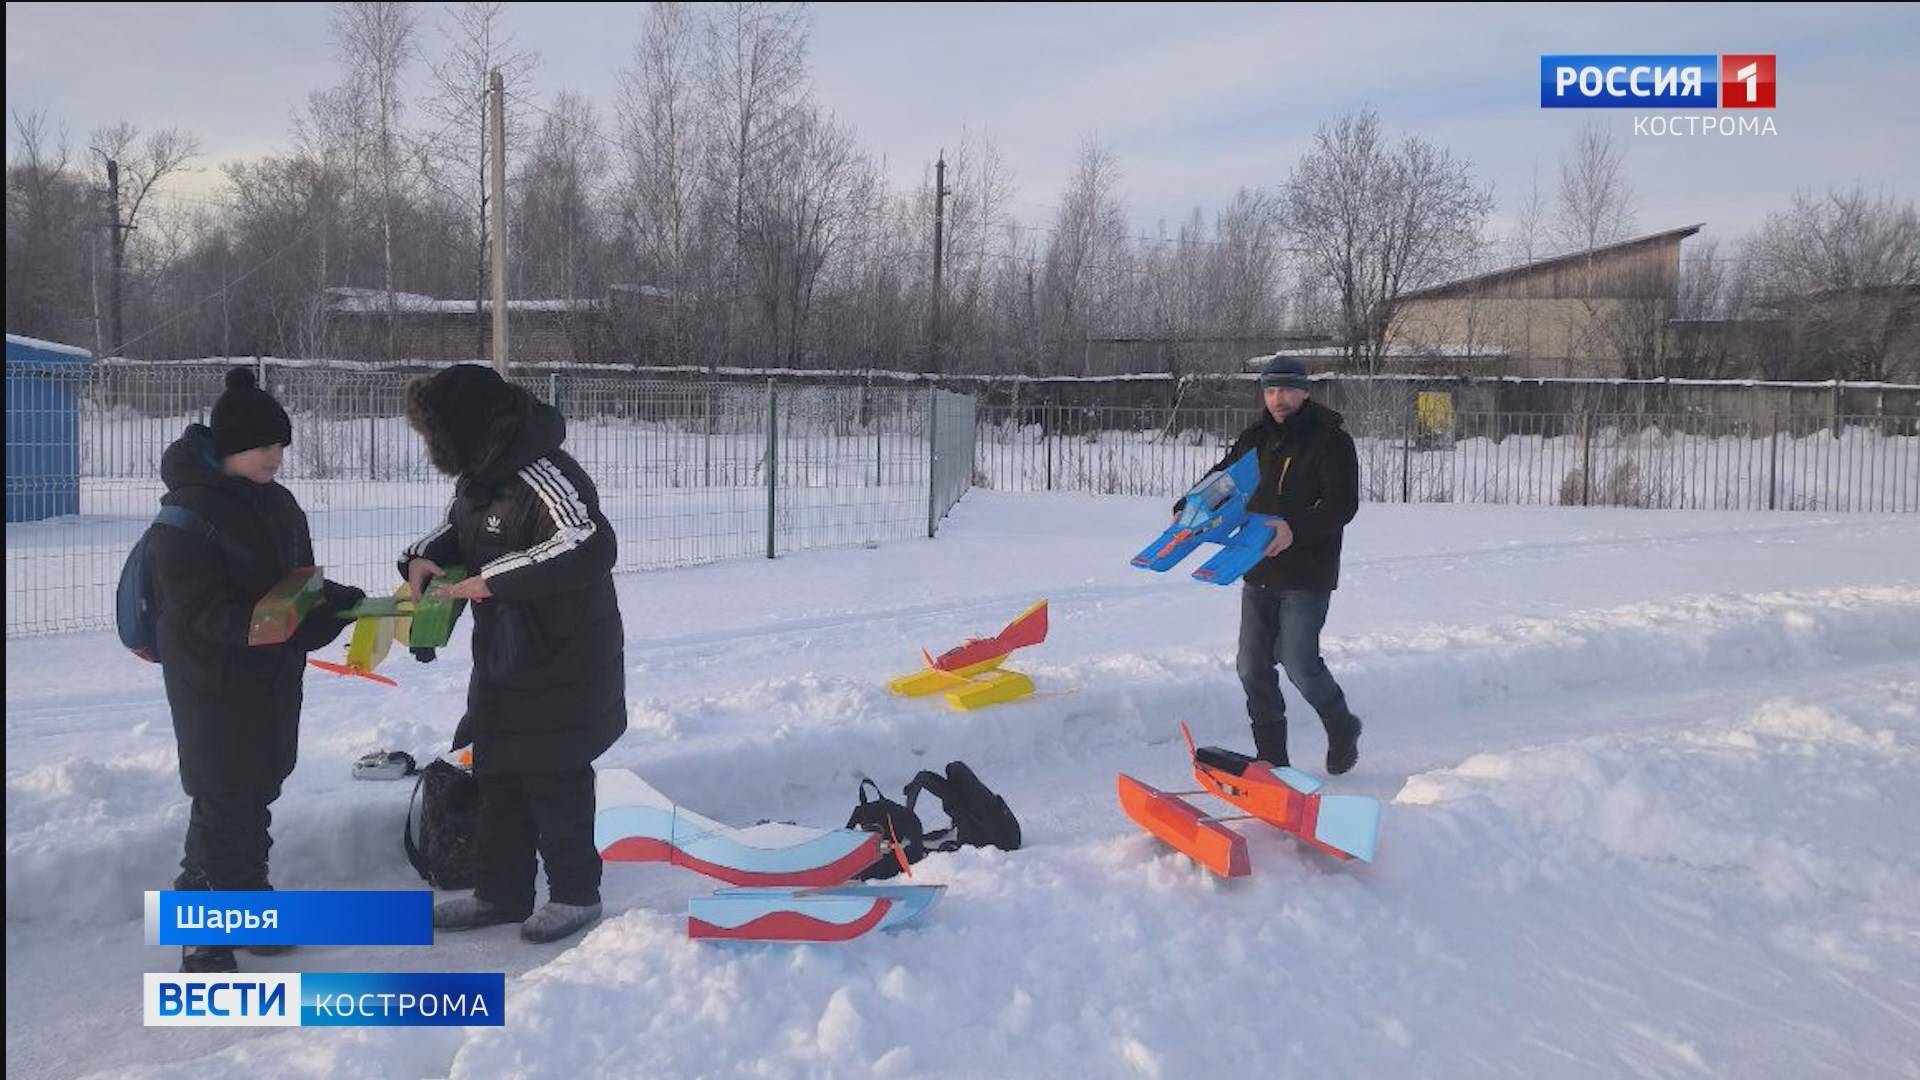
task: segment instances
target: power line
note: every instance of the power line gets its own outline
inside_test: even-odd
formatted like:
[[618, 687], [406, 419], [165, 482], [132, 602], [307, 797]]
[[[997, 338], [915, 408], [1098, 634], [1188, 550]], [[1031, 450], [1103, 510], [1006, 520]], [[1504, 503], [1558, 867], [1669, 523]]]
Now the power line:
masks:
[[594, 127], [588, 127], [572, 119], [553, 112], [514, 91], [508, 90], [507, 95], [523, 105], [557, 122], [571, 126], [577, 131], [598, 139], [612, 147], [637, 156], [644, 156], [642, 151], [620, 140], [605, 134]]
[[210, 196], [168, 191], [149, 191], [144, 198], [163, 202], [190, 203], [232, 211], [237, 211], [245, 209], [234, 203]]
[[131, 340], [122, 343], [117, 351], [123, 356], [134, 345], [141, 343], [173, 325], [212, 300], [226, 296], [236, 286], [267, 267], [310, 238], [316, 229], [324, 224], [325, 218], [316, 216], [288, 243], [226, 283], [219, 289], [188, 304], [170, 318]]

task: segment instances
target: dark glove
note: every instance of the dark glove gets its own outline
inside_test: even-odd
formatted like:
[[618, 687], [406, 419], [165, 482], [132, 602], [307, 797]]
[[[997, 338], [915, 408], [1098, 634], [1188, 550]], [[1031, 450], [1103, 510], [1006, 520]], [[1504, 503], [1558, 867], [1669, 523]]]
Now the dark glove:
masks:
[[323, 583], [323, 603], [335, 614], [346, 611], [358, 605], [366, 599], [366, 593], [359, 588], [326, 579]]
[[361, 589], [326, 580], [323, 584], [322, 600], [301, 621], [288, 643], [289, 648], [305, 653], [318, 651], [331, 645], [352, 622], [339, 617], [340, 613], [350, 609], [365, 599], [365, 593]]
[[429, 647], [417, 647], [408, 649], [416, 661], [422, 663], [433, 663], [437, 657], [436, 649]]
[[1187, 502], [1186, 498], [1183, 496], [1176, 501], [1173, 507], [1173, 514], [1176, 518], [1183, 513]]

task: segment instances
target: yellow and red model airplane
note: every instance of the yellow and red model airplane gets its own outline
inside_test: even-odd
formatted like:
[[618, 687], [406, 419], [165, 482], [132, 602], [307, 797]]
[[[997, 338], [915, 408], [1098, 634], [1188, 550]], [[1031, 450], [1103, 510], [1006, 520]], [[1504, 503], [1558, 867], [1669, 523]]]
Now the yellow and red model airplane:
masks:
[[972, 639], [935, 657], [923, 649], [925, 669], [890, 681], [889, 688], [895, 694], [918, 697], [944, 692], [947, 702], [955, 708], [965, 710], [1016, 700], [1034, 693], [1034, 685], [1029, 676], [1000, 668], [1003, 662], [1018, 649], [1044, 642], [1048, 632], [1048, 607], [1045, 599], [1029, 607], [992, 638]]

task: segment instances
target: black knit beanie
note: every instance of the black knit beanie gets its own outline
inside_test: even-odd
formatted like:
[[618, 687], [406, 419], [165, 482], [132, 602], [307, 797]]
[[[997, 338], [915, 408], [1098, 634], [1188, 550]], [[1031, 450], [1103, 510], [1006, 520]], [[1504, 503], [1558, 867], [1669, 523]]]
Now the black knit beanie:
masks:
[[212, 408], [211, 423], [216, 453], [222, 457], [261, 447], [274, 445], [289, 446], [293, 440], [289, 416], [269, 393], [258, 387], [255, 373], [247, 367], [235, 367], [228, 372], [225, 379], [226, 389]]

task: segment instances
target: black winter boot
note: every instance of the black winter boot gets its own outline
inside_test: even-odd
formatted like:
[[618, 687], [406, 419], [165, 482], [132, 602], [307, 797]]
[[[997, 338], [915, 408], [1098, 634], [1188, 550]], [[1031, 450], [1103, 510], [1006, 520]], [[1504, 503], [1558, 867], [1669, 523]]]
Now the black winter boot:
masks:
[[183, 957], [180, 970], [184, 973], [228, 973], [238, 971], [237, 962], [232, 948], [221, 946], [193, 945], [183, 947]]
[[1330, 775], [1342, 775], [1351, 770], [1357, 763], [1358, 758], [1357, 741], [1362, 731], [1362, 723], [1358, 717], [1348, 712], [1343, 719], [1329, 720], [1325, 723], [1328, 736], [1326, 767]]
[[[290, 944], [256, 944], [241, 947], [250, 954], [257, 956], [280, 956], [293, 951], [297, 946]], [[263, 866], [258, 875], [258, 880], [245, 886], [247, 891], [273, 891], [273, 887], [267, 879], [265, 868]]]
[[1256, 723], [1251, 725], [1256, 751], [1256, 757], [1274, 767], [1288, 767], [1290, 763], [1287, 748], [1287, 725], [1283, 721], [1275, 723]]

